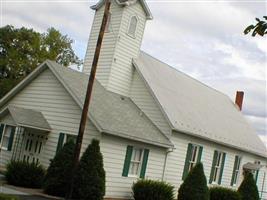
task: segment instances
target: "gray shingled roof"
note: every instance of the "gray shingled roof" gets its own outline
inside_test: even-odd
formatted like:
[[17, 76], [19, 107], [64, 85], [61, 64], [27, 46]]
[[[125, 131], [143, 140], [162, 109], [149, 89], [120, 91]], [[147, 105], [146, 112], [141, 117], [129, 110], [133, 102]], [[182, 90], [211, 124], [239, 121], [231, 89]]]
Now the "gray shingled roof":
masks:
[[[132, 139], [152, 144], [165, 147], [169, 147], [173, 146], [166, 136], [151, 122], [147, 116], [143, 114], [137, 106], [133, 103], [131, 99], [108, 91], [96, 80], [94, 85], [91, 103], [89, 111], [90, 111], [90, 116], [97, 124], [103, 132], [130, 139]], [[69, 90], [79, 103], [82, 106], [85, 97], [85, 93], [88, 80], [88, 75], [61, 66], [56, 63], [51, 61], [47, 61], [48, 66], [55, 74], [68, 90]]]
[[0, 113], [0, 116], [2, 116], [8, 113], [9, 112], [16, 124], [19, 126], [34, 128], [43, 130], [50, 131], [51, 129], [50, 125], [49, 124], [41, 112], [35, 110], [12, 106], [8, 106], [7, 108]]
[[222, 144], [262, 155], [267, 156], [266, 149], [263, 143], [238, 109], [228, 96], [209, 87], [179, 71], [156, 59], [143, 52], [142, 51], [138, 59], [134, 60], [134, 64], [139, 72], [143, 77], [154, 94], [168, 118], [174, 130], [210, 140]]

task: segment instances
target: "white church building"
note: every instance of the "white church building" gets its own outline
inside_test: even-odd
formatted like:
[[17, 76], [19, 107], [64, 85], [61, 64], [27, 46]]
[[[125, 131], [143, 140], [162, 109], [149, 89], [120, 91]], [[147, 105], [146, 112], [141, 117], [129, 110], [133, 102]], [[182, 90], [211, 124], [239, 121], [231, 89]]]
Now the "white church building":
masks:
[[[140, 50], [146, 21], [153, 19], [152, 14], [144, 0], [112, 0], [111, 8], [100, 56], [82, 149], [83, 152], [93, 137], [100, 140], [106, 174], [106, 198], [119, 199], [128, 199], [132, 198], [131, 185], [139, 178], [162, 180], [174, 185], [176, 191], [192, 167], [198, 162], [202, 162], [209, 186], [220, 186], [236, 189], [242, 181], [244, 170], [249, 170], [253, 172], [262, 199], [267, 199], [267, 178], [267, 154], [265, 146], [240, 111], [242, 106], [243, 93], [238, 91], [236, 102], [232, 102], [228, 96], [194, 79]], [[58, 150], [71, 138], [75, 138], [77, 134], [91, 65], [104, 10], [104, 1], [100, 0], [97, 4], [91, 7], [95, 11], [95, 15], [88, 44], [84, 65], [83, 72], [78, 72], [49, 61], [44, 62], [10, 92], [0, 100], [0, 167], [4, 168], [11, 159], [18, 159], [30, 161], [38, 161], [46, 168]]]

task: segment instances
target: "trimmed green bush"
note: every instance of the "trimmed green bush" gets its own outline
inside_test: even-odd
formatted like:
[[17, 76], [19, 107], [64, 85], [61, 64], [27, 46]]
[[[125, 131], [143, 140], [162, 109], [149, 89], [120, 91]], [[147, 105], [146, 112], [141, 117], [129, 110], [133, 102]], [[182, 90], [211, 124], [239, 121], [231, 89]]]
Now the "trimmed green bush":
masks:
[[74, 141], [71, 140], [65, 144], [61, 150], [56, 153], [55, 157], [51, 161], [50, 165], [47, 170], [47, 173], [45, 177], [43, 187], [46, 194], [58, 196], [65, 197], [67, 190], [68, 190], [71, 177], [72, 169], [72, 161], [74, 154], [74, 150], [75, 146]]
[[173, 200], [174, 198], [174, 187], [167, 183], [161, 181], [147, 180], [140, 180], [135, 183], [132, 185], [133, 196], [135, 200]]
[[0, 193], [0, 200], [18, 200], [20, 199], [14, 196]]
[[207, 186], [207, 181], [204, 172], [202, 163], [198, 163], [189, 173], [184, 181], [181, 185], [178, 191], [178, 200], [209, 200], [209, 190]]
[[259, 200], [259, 194], [257, 186], [252, 174], [250, 173], [246, 173], [244, 178], [239, 188], [238, 189], [239, 194], [240, 192], [241, 198], [243, 200]]
[[213, 187], [211, 188], [210, 189], [210, 200], [241, 200], [241, 198], [240, 194], [236, 191], [231, 189], [220, 187]]
[[100, 151], [99, 141], [94, 139], [93, 139], [90, 145], [89, 145], [84, 153], [81, 158], [80, 161], [75, 179], [74, 197], [78, 199], [87, 200], [102, 200], [105, 194], [105, 173], [103, 163], [103, 159], [102, 155]]
[[32, 188], [40, 188], [42, 185], [45, 174], [45, 170], [44, 169], [39, 163], [35, 162], [30, 163], [25, 161], [11, 161], [11, 162], [7, 164], [5, 176], [8, 183], [12, 185], [25, 187]]

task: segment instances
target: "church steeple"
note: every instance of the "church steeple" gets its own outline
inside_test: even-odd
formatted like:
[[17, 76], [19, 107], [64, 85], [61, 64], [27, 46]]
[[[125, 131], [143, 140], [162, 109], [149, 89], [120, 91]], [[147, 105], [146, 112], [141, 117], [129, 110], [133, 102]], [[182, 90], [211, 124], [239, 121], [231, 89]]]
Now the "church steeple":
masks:
[[[110, 16], [109, 17], [100, 55], [96, 77], [99, 82], [107, 89], [122, 95], [128, 96], [132, 77], [133, 66], [132, 65], [132, 59], [137, 58], [139, 54], [146, 22], [147, 20], [152, 19], [151, 13], [144, 0], [111, 0]], [[84, 63], [83, 72], [89, 74], [90, 72], [93, 56], [104, 10], [104, 0], [100, 0], [97, 4], [91, 7], [92, 9], [96, 10], [88, 44], [87, 50]]]

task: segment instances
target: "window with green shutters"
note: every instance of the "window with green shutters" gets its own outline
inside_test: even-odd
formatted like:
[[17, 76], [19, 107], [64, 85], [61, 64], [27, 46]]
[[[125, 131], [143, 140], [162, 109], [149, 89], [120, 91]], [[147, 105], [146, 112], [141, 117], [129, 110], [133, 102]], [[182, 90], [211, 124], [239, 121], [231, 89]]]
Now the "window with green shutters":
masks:
[[241, 158], [242, 157], [237, 155], [236, 154], [235, 159], [233, 170], [231, 182], [231, 186], [236, 186], [237, 184], [240, 172]]
[[202, 153], [203, 149], [203, 147], [199, 145], [189, 143], [188, 145], [186, 158], [185, 161], [184, 169], [183, 174], [183, 180], [184, 180], [193, 167], [199, 162], [201, 162]]
[[211, 171], [209, 183], [212, 184], [219, 184], [220, 186], [222, 179], [223, 173], [225, 161], [226, 155], [226, 153], [215, 150], [214, 153], [212, 166]]
[[148, 149], [138, 148], [140, 147], [127, 146], [125, 158], [124, 163], [123, 171], [122, 176], [127, 177], [136, 177], [145, 178], [145, 175], [148, 161], [149, 151]]

